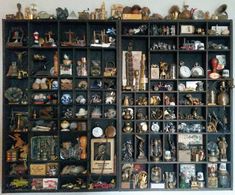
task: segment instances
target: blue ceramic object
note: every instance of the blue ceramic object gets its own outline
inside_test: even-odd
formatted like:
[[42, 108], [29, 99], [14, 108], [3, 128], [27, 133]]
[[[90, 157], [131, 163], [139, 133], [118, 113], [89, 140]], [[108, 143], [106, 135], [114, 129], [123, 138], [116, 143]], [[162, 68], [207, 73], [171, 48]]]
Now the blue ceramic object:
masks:
[[68, 105], [72, 103], [72, 98], [70, 94], [63, 94], [61, 98], [61, 103], [64, 105]]

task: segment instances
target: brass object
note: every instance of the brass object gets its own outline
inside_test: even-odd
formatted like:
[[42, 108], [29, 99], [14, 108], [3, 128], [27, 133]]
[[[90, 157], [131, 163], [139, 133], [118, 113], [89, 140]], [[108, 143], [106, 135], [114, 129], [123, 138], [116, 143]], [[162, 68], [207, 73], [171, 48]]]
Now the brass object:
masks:
[[174, 20], [178, 19], [180, 12], [180, 10], [178, 6], [177, 5], [173, 5], [169, 10], [169, 15], [170, 19]]
[[161, 158], [163, 154], [162, 149], [162, 141], [159, 139], [154, 139], [152, 140], [151, 141], [151, 160], [156, 162], [160, 161], [160, 157]]
[[133, 109], [132, 111], [129, 109], [125, 109], [123, 115], [123, 119], [127, 120], [131, 120], [133, 117]]
[[214, 19], [224, 20], [228, 19], [228, 15], [226, 11], [227, 9], [227, 5], [225, 4], [223, 4], [219, 6], [215, 11], [214, 17], [216, 17]]
[[21, 11], [21, 4], [19, 3], [17, 3], [17, 7], [18, 11], [16, 14], [16, 19], [24, 19], [23, 13]]
[[160, 183], [162, 180], [162, 172], [160, 167], [155, 166], [155, 168], [154, 166], [151, 170], [151, 181], [155, 183]]
[[128, 133], [132, 132], [133, 130], [133, 126], [132, 128], [131, 122], [126, 121], [124, 124], [123, 129], [122, 127], [123, 132]]
[[78, 137], [79, 140], [81, 149], [80, 158], [83, 160], [87, 159], [87, 154], [86, 150], [87, 146], [87, 137], [85, 136], [81, 136], [80, 139]]
[[184, 4], [184, 9], [179, 15], [179, 19], [191, 19], [192, 18], [192, 14], [190, 10], [188, 10], [189, 6], [190, 5]]
[[220, 161], [227, 161], [227, 149], [228, 145], [226, 141], [226, 138], [225, 137], [222, 137], [218, 138], [219, 155]]
[[53, 72], [53, 76], [58, 76], [59, 72], [59, 58], [57, 50], [54, 54], [53, 59], [53, 69], [54, 67]]
[[137, 160], [142, 161], [146, 161], [147, 159], [146, 155], [145, 154], [144, 147], [145, 149], [145, 139], [139, 136], [140, 135], [135, 135], [138, 141], [138, 153]]
[[146, 58], [145, 54], [142, 54], [141, 60], [140, 75], [139, 90], [144, 91], [146, 90], [146, 83], [145, 68]]
[[222, 81], [220, 85], [220, 94], [219, 92], [217, 100], [218, 104], [219, 105], [224, 105], [224, 106], [229, 104], [229, 96], [227, 92], [225, 91], [227, 91], [227, 87], [225, 81]]

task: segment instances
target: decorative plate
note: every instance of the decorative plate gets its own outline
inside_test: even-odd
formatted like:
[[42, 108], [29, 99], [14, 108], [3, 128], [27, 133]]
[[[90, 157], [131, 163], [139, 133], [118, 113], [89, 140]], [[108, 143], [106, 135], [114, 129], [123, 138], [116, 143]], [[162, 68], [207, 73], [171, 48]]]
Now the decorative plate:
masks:
[[5, 98], [11, 103], [20, 103], [18, 102], [22, 99], [23, 95], [23, 92], [20, 88], [14, 87], [9, 87], [5, 92]]

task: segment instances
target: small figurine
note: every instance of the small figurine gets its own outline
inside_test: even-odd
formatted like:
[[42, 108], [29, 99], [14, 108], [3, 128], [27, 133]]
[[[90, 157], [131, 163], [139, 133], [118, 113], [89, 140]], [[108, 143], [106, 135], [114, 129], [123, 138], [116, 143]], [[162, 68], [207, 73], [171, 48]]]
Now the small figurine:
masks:
[[25, 146], [25, 143], [21, 138], [20, 136], [22, 135], [18, 133], [15, 133], [13, 136], [9, 135], [9, 137], [10, 137], [15, 141], [14, 148], [19, 149], [17, 148], [21, 148], [24, 144]]
[[63, 11], [63, 9], [59, 7], [56, 9], [56, 15], [58, 20], [66, 20], [69, 15], [67, 8], [66, 7]]
[[127, 161], [129, 162], [133, 160], [133, 145], [131, 140], [126, 141], [123, 145], [122, 150], [122, 159], [123, 161]]
[[227, 161], [227, 149], [228, 145], [226, 141], [225, 137], [221, 137], [219, 138], [218, 139], [218, 144], [219, 150], [220, 154], [219, 152], [220, 160], [223, 161]]
[[33, 44], [34, 42], [33, 46], [40, 46], [39, 39], [40, 37], [38, 32], [37, 31], [33, 33]]
[[137, 159], [143, 161], [147, 160], [147, 158], [146, 158], [144, 149], [145, 145], [145, 140], [141, 137], [137, 135], [136, 136], [136, 137], [139, 141], [138, 146], [139, 152], [138, 150], [139, 153]]
[[147, 181], [148, 183], [147, 178], [147, 173], [144, 171], [140, 171], [142, 172], [138, 173], [137, 186], [138, 188], [142, 189], [146, 189], [147, 187]]
[[16, 14], [16, 19], [24, 19], [23, 13], [21, 11], [21, 4], [19, 3], [17, 3], [17, 7], [18, 11]]
[[153, 139], [151, 143], [151, 157], [153, 161], [159, 161], [162, 156], [162, 143], [160, 139]]

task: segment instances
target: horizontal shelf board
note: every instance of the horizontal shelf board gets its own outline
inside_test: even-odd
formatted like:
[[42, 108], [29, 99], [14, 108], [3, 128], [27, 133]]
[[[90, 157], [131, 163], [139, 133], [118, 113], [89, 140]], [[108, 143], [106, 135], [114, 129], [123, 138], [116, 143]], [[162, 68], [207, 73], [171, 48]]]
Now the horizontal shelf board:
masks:
[[198, 38], [206, 38], [207, 36], [207, 35], [193, 34], [179, 34], [178, 37], [181, 38], [187, 37], [190, 38], [188, 37], [192, 38], [190, 37], [195, 38], [193, 37]]
[[197, 53], [206, 53], [206, 50], [184, 50], [180, 49], [179, 51], [178, 49], [179, 53], [192, 53], [190, 54]]
[[165, 38], [163, 39], [167, 38], [169, 39], [172, 38], [176, 38], [179, 36], [177, 35], [151, 35], [148, 37], [153, 38]]
[[59, 159], [58, 161], [61, 163], [81, 163], [88, 162], [86, 158], [86, 160], [79, 159], [81, 160], [75, 159]]
[[20, 78], [19, 80], [18, 76], [6, 76], [6, 79], [15, 79], [20, 81], [24, 81], [28, 79], [29, 77], [28, 76], [23, 78]]
[[42, 76], [38, 75], [31, 75], [28, 77], [33, 79], [40, 78], [45, 78], [45, 77], [49, 79], [55, 79], [56, 80], [60, 78], [58, 77], [52, 76], [40, 75]]
[[150, 79], [150, 81], [177, 81], [177, 79]]
[[4, 48], [11, 50], [28, 50], [29, 47], [27, 46], [7, 46]]
[[14, 104], [8, 103], [4, 105], [8, 106], [12, 106], [21, 107], [21, 106], [26, 107], [30, 105], [28, 104]]
[[146, 35], [120, 35], [124, 38], [147, 38], [150, 36]]
[[82, 177], [86, 177], [89, 175], [87, 174], [78, 174], [70, 175], [66, 174], [68, 175], [64, 174], [62, 175], [61, 173], [60, 176], [62, 179], [65, 178], [75, 178]]
[[183, 105], [180, 104], [176, 106], [180, 108], [186, 107], [190, 108], [195, 107], [207, 107], [207, 105], [206, 104], [198, 105]]
[[85, 47], [79, 46], [64, 46], [60, 45], [59, 47], [61, 50], [66, 49], [73, 49], [71, 50], [75, 49], [80, 50], [85, 50], [89, 48], [90, 47], [84, 46]]
[[208, 80], [204, 77], [199, 77], [197, 78], [179, 78], [176, 80], [183, 81], [204, 81]]
[[178, 119], [179, 122], [206, 122], [208, 120], [185, 120], [187, 119], [181, 120], [183, 119]]
[[179, 50], [149, 50], [150, 53], [175, 53]]
[[[59, 158], [56, 160], [44, 160], [46, 161], [40, 160], [36, 160], [30, 159], [30, 163], [40, 164], [43, 163], [41, 164], [46, 163], [58, 163], [59, 162]], [[30, 158], [30, 157], [29, 156], [29, 158]]]
[[33, 118], [28, 118], [32, 121], [36, 121], [41, 120], [49, 121], [58, 120], [58, 118], [35, 118], [37, 119]]
[[85, 134], [88, 132], [84, 130], [85, 131], [78, 130], [74, 130], [64, 131], [61, 129], [60, 128], [60, 133], [63, 134]]
[[207, 35], [209, 39], [211, 37], [220, 38], [230, 38], [231, 35]]
[[206, 105], [210, 108], [211, 106], [211, 108], [216, 107], [231, 107], [231, 105], [208, 105], [208, 104]]
[[55, 90], [51, 89], [29, 89], [33, 92], [58, 92], [58, 90], [54, 89]]
[[228, 49], [207, 49], [208, 52], [230, 52], [232, 50]]
[[58, 106], [59, 104], [60, 103], [56, 104], [33, 104], [32, 102], [31, 106], [40, 107], [40, 106], [44, 107], [51, 106]]
[[98, 47], [94, 46], [89, 46], [88, 49], [93, 50], [116, 50], [116, 47], [102, 47], [96, 46]]
[[32, 178], [58, 178], [58, 175], [53, 176], [43, 175], [31, 175], [30, 173], [29, 177]]
[[37, 50], [57, 50], [58, 48], [58, 46], [54, 47], [43, 47], [31, 46], [30, 49]]
[[177, 91], [182, 94], [184, 93], [188, 93], [186, 94], [191, 93], [207, 93], [207, 91]]

